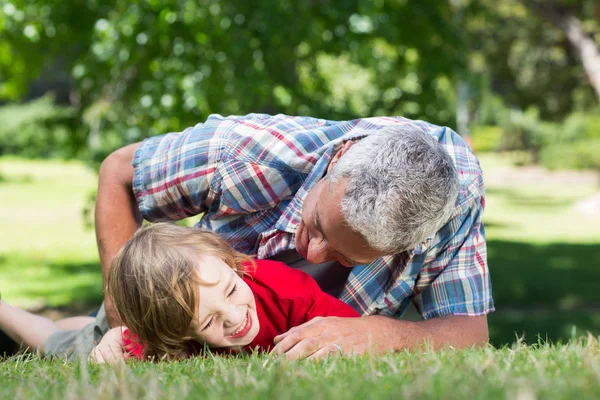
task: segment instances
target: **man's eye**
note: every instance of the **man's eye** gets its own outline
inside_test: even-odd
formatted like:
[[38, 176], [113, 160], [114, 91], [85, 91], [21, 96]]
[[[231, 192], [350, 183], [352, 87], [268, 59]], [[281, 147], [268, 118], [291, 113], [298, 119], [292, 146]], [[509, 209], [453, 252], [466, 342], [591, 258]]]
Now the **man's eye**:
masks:
[[339, 263], [345, 264], [346, 267], [353, 267], [359, 264], [355, 263], [357, 262], [352, 261], [341, 255], [339, 256], [342, 257], [337, 260], [341, 262]]
[[234, 285], [231, 291], [228, 296], [229, 297], [233, 295], [237, 290], [237, 285], [238, 284]]

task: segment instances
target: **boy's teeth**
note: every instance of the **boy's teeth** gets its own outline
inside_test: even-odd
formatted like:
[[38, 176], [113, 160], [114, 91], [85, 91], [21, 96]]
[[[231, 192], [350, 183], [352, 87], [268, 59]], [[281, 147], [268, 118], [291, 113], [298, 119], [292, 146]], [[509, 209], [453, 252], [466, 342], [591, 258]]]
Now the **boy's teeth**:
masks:
[[235, 335], [242, 331], [244, 329], [247, 322], [247, 318], [248, 316], [246, 313], [246, 316], [243, 321], [239, 328], [232, 334]]

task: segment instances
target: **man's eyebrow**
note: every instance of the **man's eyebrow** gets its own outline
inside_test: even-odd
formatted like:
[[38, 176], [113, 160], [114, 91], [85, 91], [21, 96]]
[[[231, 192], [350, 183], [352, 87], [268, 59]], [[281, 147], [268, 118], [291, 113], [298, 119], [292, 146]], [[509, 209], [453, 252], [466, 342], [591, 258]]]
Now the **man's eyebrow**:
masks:
[[315, 205], [315, 211], [314, 216], [315, 222], [315, 226], [320, 233], [324, 236], [325, 236], [321, 226], [320, 223], [320, 219], [318, 213], [318, 205]]
[[[315, 205], [315, 218], [314, 216], [315, 222], [315, 226], [318, 231], [324, 236], [326, 241], [327, 239], [324, 233], [320, 224], [320, 219], [318, 213], [318, 207], [319, 206]], [[361, 265], [362, 263], [357, 262], [347, 257], [341, 253], [337, 250], [335, 251], [348, 262], [348, 263], [356, 265]]]

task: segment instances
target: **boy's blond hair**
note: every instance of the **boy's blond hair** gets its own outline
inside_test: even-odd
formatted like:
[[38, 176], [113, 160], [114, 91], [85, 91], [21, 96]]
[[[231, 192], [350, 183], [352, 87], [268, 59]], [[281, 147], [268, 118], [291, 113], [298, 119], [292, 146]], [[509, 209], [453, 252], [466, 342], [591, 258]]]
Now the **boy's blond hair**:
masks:
[[156, 223], [140, 228], [122, 248], [112, 262], [108, 277], [106, 290], [112, 298], [123, 323], [146, 345], [147, 355], [161, 356], [175, 356], [185, 350], [190, 339], [190, 326], [196, 315], [198, 304], [199, 284], [208, 284], [200, 280], [197, 273], [199, 256], [210, 255], [220, 258], [240, 275], [244, 272], [243, 263], [253, 262], [251, 257], [233, 250], [227, 243], [216, 234], [167, 223]]

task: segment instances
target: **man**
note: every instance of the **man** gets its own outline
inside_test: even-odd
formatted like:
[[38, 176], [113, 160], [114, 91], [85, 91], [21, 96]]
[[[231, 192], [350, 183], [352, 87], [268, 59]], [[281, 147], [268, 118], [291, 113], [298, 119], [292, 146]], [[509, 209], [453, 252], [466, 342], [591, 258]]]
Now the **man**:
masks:
[[[196, 227], [219, 232], [237, 251], [280, 260], [311, 273], [327, 292], [334, 293], [365, 317], [357, 319], [326, 318], [313, 320], [277, 338], [275, 351], [292, 359], [323, 356], [332, 350], [347, 353], [384, 352], [429, 345], [434, 348], [480, 345], [488, 342], [487, 314], [493, 310], [483, 227], [484, 189], [479, 162], [461, 138], [450, 129], [397, 117], [379, 117], [340, 122], [303, 117], [251, 114], [244, 117], [212, 115], [203, 123], [177, 134], [162, 135], [116, 150], [101, 166], [95, 215], [97, 239], [104, 278], [113, 257], [143, 221], [173, 220], [203, 214]], [[425, 320], [416, 322], [397, 320], [413, 301]], [[109, 325], [119, 323], [109, 296], [104, 297]]]

